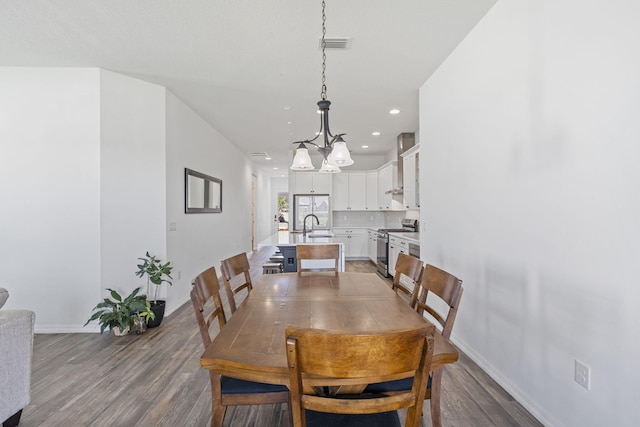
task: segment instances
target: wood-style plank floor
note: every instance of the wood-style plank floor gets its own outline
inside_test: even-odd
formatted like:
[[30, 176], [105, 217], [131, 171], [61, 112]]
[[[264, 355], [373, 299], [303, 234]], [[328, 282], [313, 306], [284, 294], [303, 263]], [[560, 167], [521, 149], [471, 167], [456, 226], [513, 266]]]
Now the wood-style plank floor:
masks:
[[[191, 306], [188, 302], [165, 319], [160, 327], [148, 330], [146, 334], [117, 337], [110, 334], [37, 334], [34, 339], [31, 402], [24, 411], [20, 423], [21, 427], [52, 426], [209, 426], [211, 410], [209, 375], [199, 364], [199, 358], [203, 350]], [[465, 355], [461, 354], [460, 361], [446, 367], [443, 379], [442, 413], [444, 426], [541, 426], [530, 414]], [[224, 427], [264, 427], [289, 426], [287, 405], [232, 406], [227, 410]], [[251, 260], [254, 282], [262, 273], [260, 266], [264, 259], [270, 255], [269, 251], [252, 254]], [[347, 271], [376, 271], [372, 263], [356, 261], [347, 263]], [[426, 401], [422, 426], [430, 426], [429, 405]]]

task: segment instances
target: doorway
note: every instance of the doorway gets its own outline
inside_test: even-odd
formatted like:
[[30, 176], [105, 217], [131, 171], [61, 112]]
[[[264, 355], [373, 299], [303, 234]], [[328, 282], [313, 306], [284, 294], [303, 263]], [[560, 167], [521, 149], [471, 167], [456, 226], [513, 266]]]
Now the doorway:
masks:
[[289, 201], [289, 196], [288, 192], [278, 192], [276, 199], [277, 206], [276, 207], [276, 232], [283, 231], [288, 231], [289, 229], [290, 213], [288, 199]]
[[257, 177], [252, 174], [251, 185], [251, 246], [252, 250], [256, 250], [255, 237], [255, 215], [256, 217], [255, 208], [255, 195], [256, 183]]

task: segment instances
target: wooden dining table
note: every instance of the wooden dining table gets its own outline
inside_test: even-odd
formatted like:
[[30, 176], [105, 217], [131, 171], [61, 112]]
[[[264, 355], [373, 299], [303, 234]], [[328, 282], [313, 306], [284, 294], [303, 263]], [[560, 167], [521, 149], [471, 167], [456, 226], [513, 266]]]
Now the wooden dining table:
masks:
[[[268, 274], [261, 276], [250, 293], [205, 351], [201, 357], [201, 366], [218, 374], [241, 379], [273, 384], [289, 385], [285, 340], [285, 326], [292, 325], [345, 332], [398, 330], [424, 326], [426, 320], [410, 307], [407, 301], [395, 293], [386, 282], [375, 273], [330, 272], [326, 273], [303, 273]], [[431, 370], [435, 371], [458, 360], [458, 352], [447, 339], [436, 333]]]

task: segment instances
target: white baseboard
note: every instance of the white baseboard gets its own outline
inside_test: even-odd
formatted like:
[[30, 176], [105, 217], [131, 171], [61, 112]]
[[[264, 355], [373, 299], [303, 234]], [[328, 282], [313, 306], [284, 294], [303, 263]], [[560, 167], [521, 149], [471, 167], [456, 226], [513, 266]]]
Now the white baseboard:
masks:
[[[34, 334], [46, 334], [69, 333], [99, 333], [100, 331], [99, 325], [95, 322], [93, 322], [85, 327], [76, 325], [35, 325], [34, 330]], [[167, 306], [165, 310], [165, 317], [171, 314], [179, 308], [191, 298], [185, 297], [169, 306]]]
[[490, 363], [463, 341], [455, 338], [455, 336], [450, 340], [459, 348], [494, 380], [512, 396], [520, 404], [529, 412], [541, 423], [547, 427], [563, 427], [564, 425], [557, 421], [549, 414], [508, 378], [506, 377]]
[[99, 333], [100, 331], [98, 324], [93, 325], [91, 324], [84, 327], [76, 325], [48, 325], [34, 326], [34, 334], [45, 334], [68, 333]]

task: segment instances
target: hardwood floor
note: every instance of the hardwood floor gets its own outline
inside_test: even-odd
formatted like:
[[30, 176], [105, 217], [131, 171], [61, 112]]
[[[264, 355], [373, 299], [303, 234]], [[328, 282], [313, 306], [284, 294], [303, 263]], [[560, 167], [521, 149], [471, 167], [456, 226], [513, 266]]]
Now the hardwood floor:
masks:
[[[148, 330], [145, 334], [116, 337], [110, 334], [39, 334], [35, 336], [32, 377], [31, 402], [23, 412], [20, 426], [209, 426], [211, 410], [209, 377], [207, 372], [199, 366], [199, 358], [203, 349], [190, 302], [165, 318], [160, 327]], [[461, 353], [460, 361], [446, 367], [443, 377], [442, 413], [444, 426], [541, 426], [538, 422], [471, 360]], [[260, 427], [289, 426], [287, 405], [233, 406], [227, 410], [224, 426], [231, 427], [255, 426]], [[261, 265], [270, 252], [254, 254], [250, 259], [254, 281], [262, 274]], [[347, 271], [375, 271], [373, 264], [365, 261], [347, 262]], [[429, 405], [426, 401], [423, 425], [430, 426]]]

